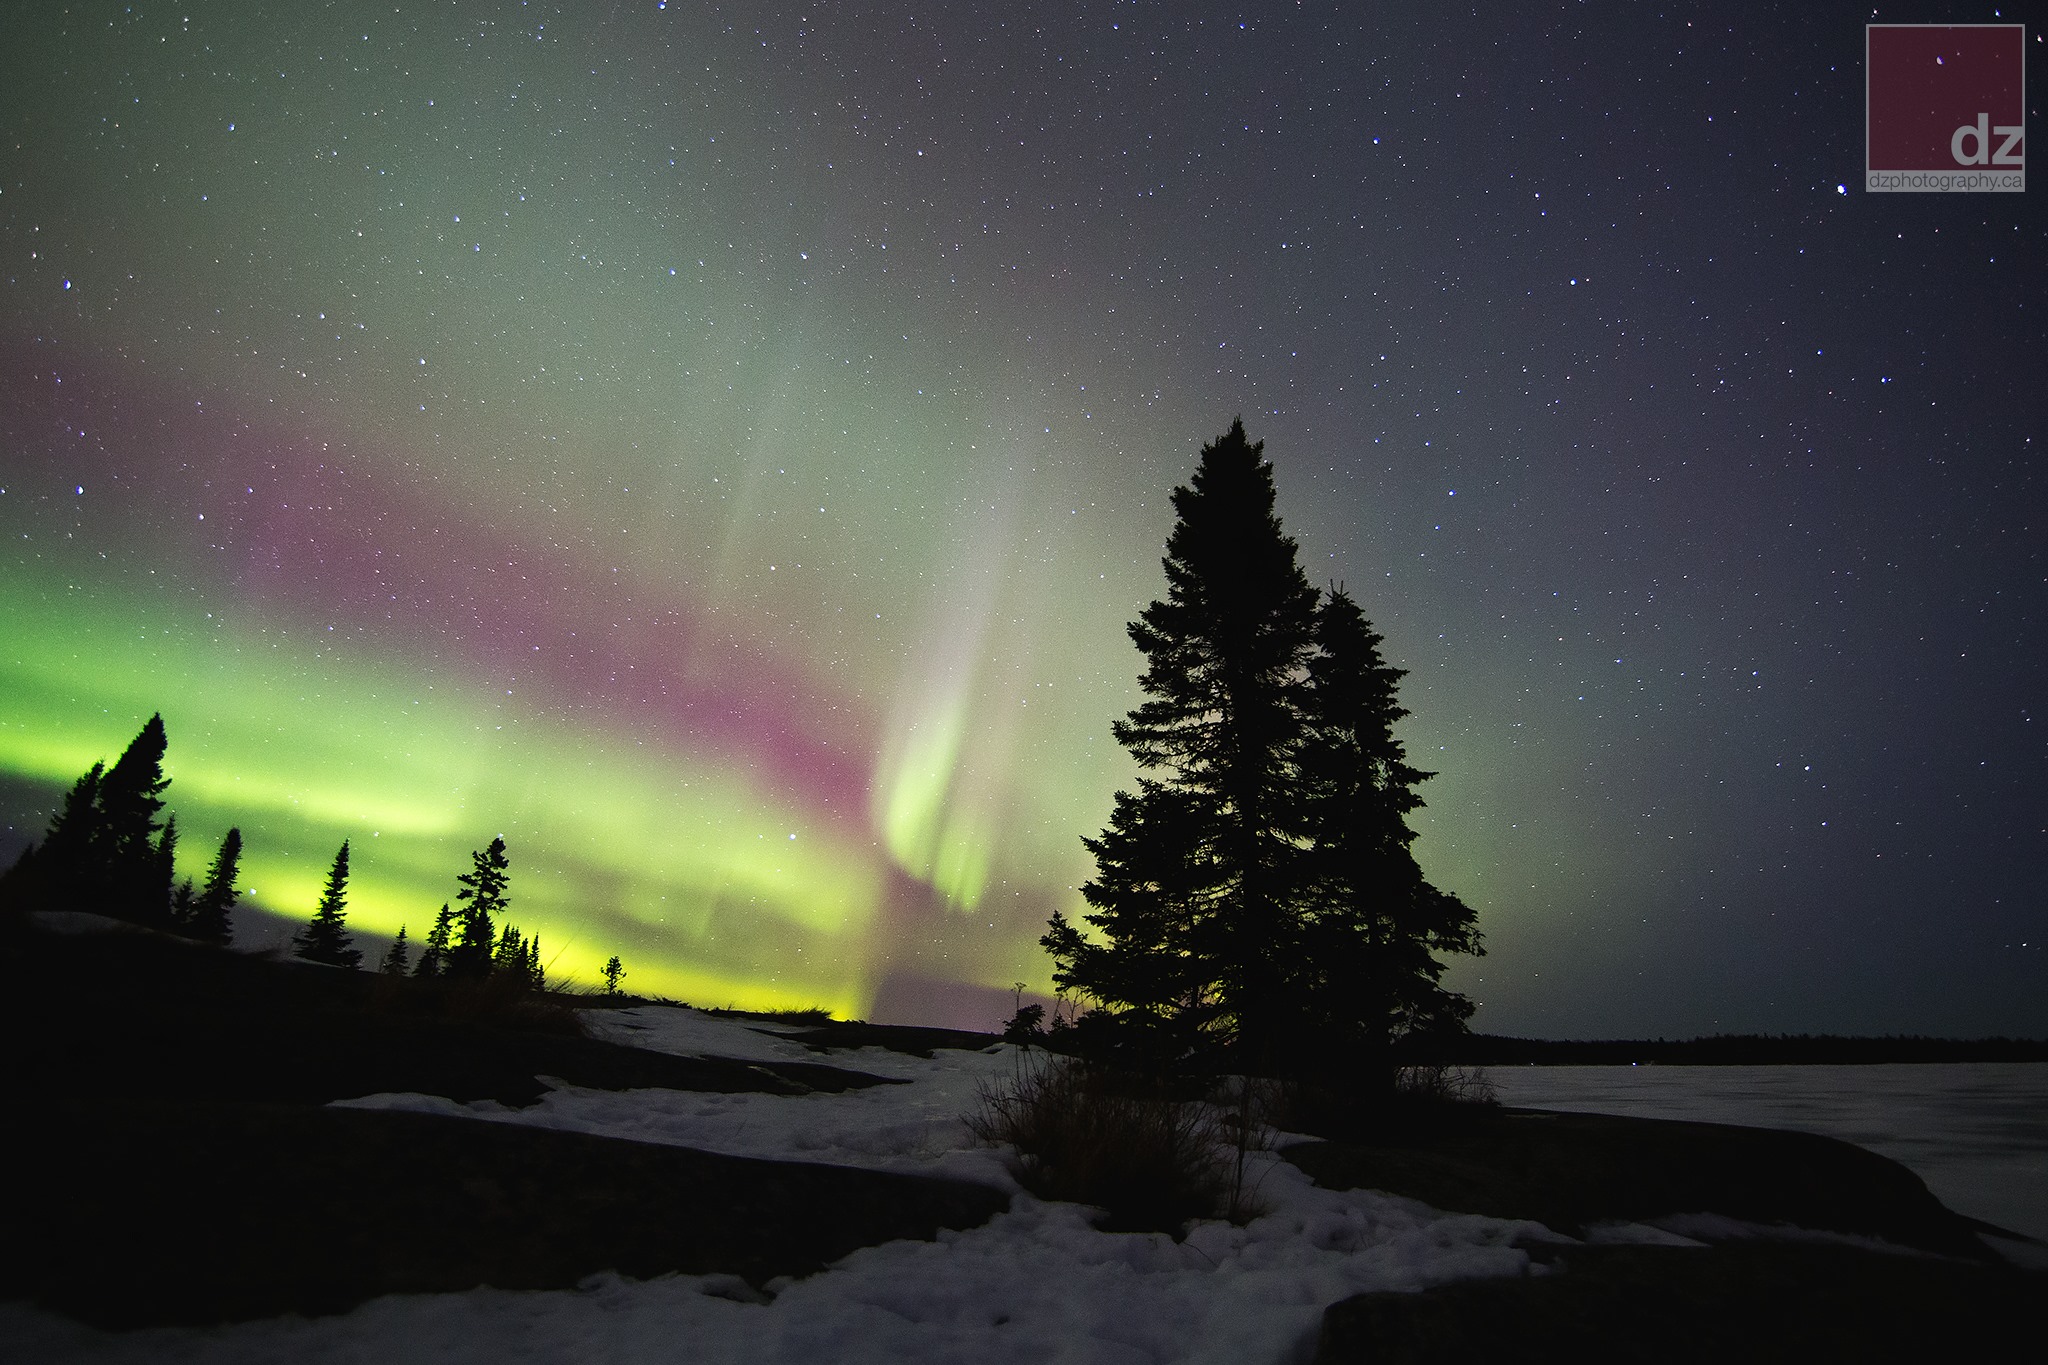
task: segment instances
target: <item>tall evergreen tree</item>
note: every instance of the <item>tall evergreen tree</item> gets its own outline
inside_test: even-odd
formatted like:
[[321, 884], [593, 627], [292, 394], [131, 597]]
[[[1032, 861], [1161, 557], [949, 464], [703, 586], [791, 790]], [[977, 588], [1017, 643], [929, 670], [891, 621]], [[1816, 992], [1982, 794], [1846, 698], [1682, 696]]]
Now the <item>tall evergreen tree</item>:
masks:
[[445, 973], [454, 977], [480, 979], [489, 975], [496, 943], [495, 917], [503, 914], [509, 904], [509, 862], [503, 837], [496, 837], [484, 852], [472, 852], [473, 870], [456, 878], [462, 889], [458, 891], [460, 935], [447, 954]]
[[627, 973], [618, 955], [612, 955], [603, 969], [604, 986], [605, 994], [615, 996], [621, 994], [619, 983]]
[[225, 946], [232, 939], [232, 912], [238, 901], [239, 891], [235, 885], [243, 843], [237, 826], [227, 832], [182, 928], [188, 936], [200, 941]]
[[1276, 515], [1272, 468], [1238, 422], [1204, 450], [1192, 481], [1172, 494], [1177, 517], [1164, 562], [1169, 595], [1149, 605], [1128, 631], [1147, 661], [1141, 684], [1149, 697], [1112, 731], [1146, 772], [1135, 794], [1120, 794], [1109, 829], [1087, 845], [1097, 858], [1097, 876], [1082, 889], [1100, 938], [1091, 940], [1057, 914], [1044, 941], [1055, 959], [1055, 983], [1096, 999], [1105, 1019], [1132, 1032], [1166, 1032], [1180, 1042], [1232, 1040], [1250, 1065], [1268, 1064], [1289, 1031], [1288, 971], [1297, 951], [1299, 859], [1291, 760], [1302, 731], [1301, 700], [1317, 601]]
[[1444, 968], [1436, 953], [1483, 953], [1473, 912], [1457, 898], [1430, 885], [1412, 854], [1407, 816], [1424, 804], [1414, 788], [1432, 775], [1410, 766], [1393, 726], [1408, 714], [1395, 698], [1401, 671], [1383, 660], [1380, 637], [1348, 594], [1334, 588], [1318, 608], [1315, 655], [1310, 664], [1299, 781], [1309, 859], [1303, 949], [1298, 959], [1297, 994], [1326, 1071], [1364, 1066], [1363, 1080], [1381, 1089], [1393, 1082], [1397, 1044], [1410, 1037], [1461, 1028], [1473, 1006], [1440, 984]]
[[294, 938], [294, 951], [297, 956], [307, 960], [350, 969], [359, 968], [362, 956], [345, 925], [347, 880], [349, 875], [349, 843], [345, 840], [334, 860], [320, 902], [312, 919]]
[[1271, 467], [1238, 424], [1204, 451], [1193, 481], [1173, 494], [1178, 519], [1164, 560], [1169, 593], [1128, 628], [1145, 659], [1144, 702], [1112, 731], [1143, 769], [1134, 792], [1119, 792], [1103, 835], [1085, 841], [1098, 872], [1083, 888], [1088, 932], [1056, 913], [1043, 942], [1054, 959], [1054, 982], [1095, 1002], [1082, 1030], [1150, 1065], [1191, 1056], [1213, 1062], [1220, 1042], [1248, 1069], [1346, 1068], [1391, 1082], [1396, 1043], [1419, 1033], [1461, 1028], [1472, 1006], [1442, 986], [1439, 953], [1481, 951], [1471, 909], [1427, 882], [1413, 856], [1406, 816], [1422, 804], [1414, 788], [1429, 775], [1409, 766], [1392, 726], [1407, 713], [1394, 700], [1401, 671], [1387, 666], [1370, 623], [1341, 589], [1323, 599], [1310, 588], [1276, 516]]
[[445, 974], [447, 957], [451, 949], [453, 930], [453, 913], [449, 904], [444, 902], [437, 914], [424, 945], [420, 959], [414, 969], [414, 976], [424, 978], [433, 978]]

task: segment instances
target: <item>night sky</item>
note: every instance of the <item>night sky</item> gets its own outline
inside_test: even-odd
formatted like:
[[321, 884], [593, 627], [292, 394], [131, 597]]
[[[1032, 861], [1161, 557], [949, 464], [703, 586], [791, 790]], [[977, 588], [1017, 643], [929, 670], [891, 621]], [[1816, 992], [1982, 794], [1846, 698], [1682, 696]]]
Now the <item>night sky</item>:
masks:
[[620, 953], [632, 987], [705, 1004], [824, 1005], [843, 1015], [990, 1026], [1050, 976], [1036, 936], [1092, 870], [1082, 845], [1135, 772], [1108, 729], [1139, 697], [1125, 622], [1159, 594], [1171, 490], [1236, 415], [1265, 446], [1311, 581], [1348, 586], [1406, 669], [1404, 739], [1430, 781], [1417, 849], [1430, 878], [1476, 908], [1490, 955], [1453, 968], [1483, 1031], [1561, 1037], [1799, 1031], [2048, 1034], [2048, 572], [2046, 187], [2015, 196], [1863, 192], [1864, 22], [1997, 16], [1815, 5], [1698, 7], [1094, 4], [156, 4], [6, 4], [0, 86], [0, 857], [39, 835], [68, 783], [163, 711], [187, 872], [237, 823], [255, 904], [304, 918], [339, 842], [353, 839], [352, 924], [420, 935], [476, 847], [508, 839], [515, 920], [572, 977]]

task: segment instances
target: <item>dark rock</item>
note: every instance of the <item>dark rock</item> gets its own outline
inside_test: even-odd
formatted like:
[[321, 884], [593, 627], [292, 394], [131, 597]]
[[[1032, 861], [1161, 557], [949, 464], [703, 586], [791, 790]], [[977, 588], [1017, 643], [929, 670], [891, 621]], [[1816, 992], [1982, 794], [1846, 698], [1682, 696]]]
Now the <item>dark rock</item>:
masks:
[[384, 1293], [461, 1291], [483, 1284], [509, 1289], [567, 1289], [600, 1270], [643, 1278], [668, 1273], [730, 1272], [757, 1288], [777, 1276], [809, 1274], [861, 1247], [981, 1224], [1008, 1205], [1008, 1195], [983, 1185], [799, 1163], [756, 1160], [533, 1127], [388, 1111], [156, 1100], [77, 1100], [40, 1107], [12, 1125], [13, 1162], [35, 1178], [16, 1182], [0, 1247], [0, 1297], [25, 1297], [98, 1326], [117, 1328], [340, 1312]]
[[12, 986], [0, 1003], [0, 1026], [16, 1037], [36, 1037], [36, 1045], [17, 1048], [13, 1083], [33, 1091], [97, 1091], [135, 1096], [322, 1102], [383, 1092], [417, 1092], [524, 1107], [547, 1092], [541, 1075], [596, 1089], [667, 1088], [724, 1093], [834, 1093], [896, 1082], [815, 1062], [752, 1063], [727, 1059], [677, 1057], [583, 1037], [568, 1006], [554, 998], [505, 998], [444, 982], [401, 980], [202, 947], [161, 935], [121, 934], [55, 939], [16, 928], [0, 940], [0, 962]]

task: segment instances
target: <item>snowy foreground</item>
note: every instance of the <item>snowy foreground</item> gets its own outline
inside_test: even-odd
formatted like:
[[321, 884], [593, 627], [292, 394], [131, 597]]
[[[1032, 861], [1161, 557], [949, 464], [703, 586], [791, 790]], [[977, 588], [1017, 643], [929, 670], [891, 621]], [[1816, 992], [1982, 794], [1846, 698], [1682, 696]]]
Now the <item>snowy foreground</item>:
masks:
[[[1185, 1238], [1096, 1232], [1082, 1207], [1039, 1201], [1018, 1188], [1003, 1153], [976, 1145], [960, 1119], [975, 1107], [977, 1083], [1018, 1065], [1016, 1050], [939, 1051], [930, 1062], [872, 1048], [818, 1057], [762, 1026], [678, 1008], [650, 1007], [594, 1015], [601, 1036], [655, 1050], [751, 1060], [818, 1060], [911, 1082], [830, 1096], [717, 1095], [656, 1090], [615, 1093], [560, 1087], [525, 1111], [419, 1095], [377, 1095], [343, 1103], [566, 1129], [753, 1157], [792, 1159], [975, 1180], [1013, 1192], [1012, 1209], [981, 1228], [860, 1250], [815, 1277], [771, 1283], [767, 1302], [734, 1276], [671, 1276], [644, 1282], [599, 1275], [574, 1290], [385, 1296], [342, 1316], [109, 1335], [18, 1304], [0, 1305], [0, 1361], [361, 1361], [848, 1362], [945, 1361], [1001, 1362], [1304, 1361], [1311, 1355], [1325, 1306], [1366, 1290], [1413, 1291], [1457, 1279], [1527, 1274], [1530, 1257], [1514, 1243], [1564, 1240], [1537, 1224], [1442, 1213], [1393, 1195], [1323, 1191], [1278, 1156], [1255, 1152], [1253, 1178], [1264, 1214], [1242, 1229], [1220, 1222], [1199, 1225]], [[1681, 1241], [1651, 1228], [1606, 1229], [1610, 1240]]]

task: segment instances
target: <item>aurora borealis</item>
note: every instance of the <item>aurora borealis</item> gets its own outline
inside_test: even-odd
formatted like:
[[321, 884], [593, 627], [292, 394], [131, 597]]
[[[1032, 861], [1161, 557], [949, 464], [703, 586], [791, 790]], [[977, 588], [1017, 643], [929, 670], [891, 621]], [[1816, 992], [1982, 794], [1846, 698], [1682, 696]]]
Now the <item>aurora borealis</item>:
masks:
[[491, 836], [510, 845], [514, 918], [572, 978], [620, 953], [632, 988], [707, 1004], [825, 1005], [846, 1016], [989, 1025], [1049, 973], [1035, 938], [1090, 872], [1082, 846], [1132, 772], [1108, 728], [1137, 698], [1126, 621], [1159, 592], [1168, 493], [1236, 414], [1265, 446], [1312, 581], [1343, 580], [1407, 669], [1405, 740], [1431, 781], [1418, 852], [1432, 879], [1478, 909], [1490, 956], [1452, 968], [1486, 1031], [1571, 1036], [1729, 1031], [2048, 1032], [2043, 476], [2036, 458], [2047, 352], [2040, 197], [1860, 194], [1863, 10], [1807, 5], [1777, 16], [1504, 6], [1413, 18], [1369, 6], [577, 4], [9, 5], [0, 74], [0, 858], [37, 836], [66, 785], [161, 709], [190, 871], [238, 824], [254, 903], [303, 918], [338, 843], [353, 839], [352, 924], [417, 935]]

